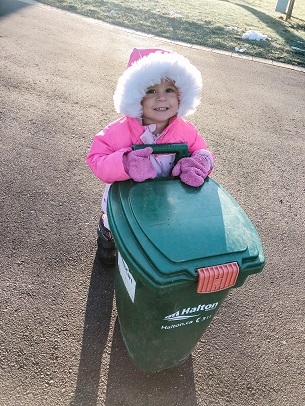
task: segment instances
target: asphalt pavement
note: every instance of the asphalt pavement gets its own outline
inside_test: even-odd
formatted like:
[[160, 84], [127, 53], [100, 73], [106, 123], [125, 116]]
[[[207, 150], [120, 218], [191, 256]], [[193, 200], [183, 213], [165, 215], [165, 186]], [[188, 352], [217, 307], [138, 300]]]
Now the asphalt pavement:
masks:
[[[273, 64], [269, 61], [255, 61], [176, 43], [118, 28], [40, 4], [2, 0], [0, 7], [0, 46], [1, 210], [1, 240], [0, 405], [7, 406], [103, 405], [108, 406], [271, 406], [298, 406], [305, 404], [304, 313], [304, 291], [305, 87], [305, 70]], [[259, 232], [266, 254], [266, 267], [261, 274], [251, 276], [241, 288], [233, 289], [189, 359], [181, 366], [151, 375], [137, 370], [130, 361], [121, 338], [115, 305], [114, 286], [114, 270], [101, 267], [95, 258], [96, 229], [103, 186], [86, 167], [85, 158], [95, 133], [119, 116], [114, 112], [112, 96], [117, 79], [126, 67], [130, 51], [135, 47], [164, 47], [183, 53], [201, 70], [204, 80], [202, 104], [191, 120], [203, 135], [216, 157], [216, 166], [212, 177], [231, 193], [245, 211]]]

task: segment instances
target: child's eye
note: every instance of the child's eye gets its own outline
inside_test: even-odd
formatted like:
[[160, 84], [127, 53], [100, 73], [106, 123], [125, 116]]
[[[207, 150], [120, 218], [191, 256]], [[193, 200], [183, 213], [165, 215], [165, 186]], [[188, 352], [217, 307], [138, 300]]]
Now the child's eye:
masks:
[[168, 93], [174, 92], [174, 89], [172, 88], [167, 88], [166, 91]]
[[156, 92], [156, 90], [152, 88], [153, 89], [148, 89], [146, 92], [146, 94], [155, 94]]

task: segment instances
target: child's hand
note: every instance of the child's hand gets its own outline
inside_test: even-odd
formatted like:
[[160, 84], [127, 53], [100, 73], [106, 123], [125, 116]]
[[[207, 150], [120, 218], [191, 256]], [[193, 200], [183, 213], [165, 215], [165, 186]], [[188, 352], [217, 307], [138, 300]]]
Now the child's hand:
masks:
[[126, 173], [134, 180], [137, 182], [142, 182], [148, 179], [154, 179], [157, 175], [157, 173], [151, 162], [149, 158], [153, 151], [152, 147], [145, 147], [147, 148], [132, 151], [127, 154], [123, 155], [123, 162]]
[[175, 166], [172, 171], [172, 175], [176, 176], [180, 175], [180, 180], [189, 185], [194, 187], [198, 187], [203, 184], [205, 179], [211, 171], [211, 161], [205, 156], [199, 153], [195, 153], [192, 157], [182, 158]]

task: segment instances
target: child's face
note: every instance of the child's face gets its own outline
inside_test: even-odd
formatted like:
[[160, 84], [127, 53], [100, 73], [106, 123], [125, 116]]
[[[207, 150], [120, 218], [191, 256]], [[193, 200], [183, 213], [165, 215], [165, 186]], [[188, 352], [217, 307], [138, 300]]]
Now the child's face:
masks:
[[157, 124], [157, 129], [160, 133], [168, 125], [169, 119], [177, 113], [179, 105], [178, 90], [172, 81], [168, 80], [165, 80], [160, 83], [148, 88], [146, 92], [146, 96], [142, 99], [143, 115], [142, 117], [144, 125]]

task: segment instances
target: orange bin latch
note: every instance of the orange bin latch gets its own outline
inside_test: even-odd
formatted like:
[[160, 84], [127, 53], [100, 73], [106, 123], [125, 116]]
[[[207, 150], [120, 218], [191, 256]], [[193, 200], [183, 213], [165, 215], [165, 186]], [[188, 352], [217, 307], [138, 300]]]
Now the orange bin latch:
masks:
[[197, 293], [210, 293], [219, 291], [230, 288], [235, 285], [239, 272], [239, 267], [236, 261], [231, 263], [197, 269], [198, 277]]

